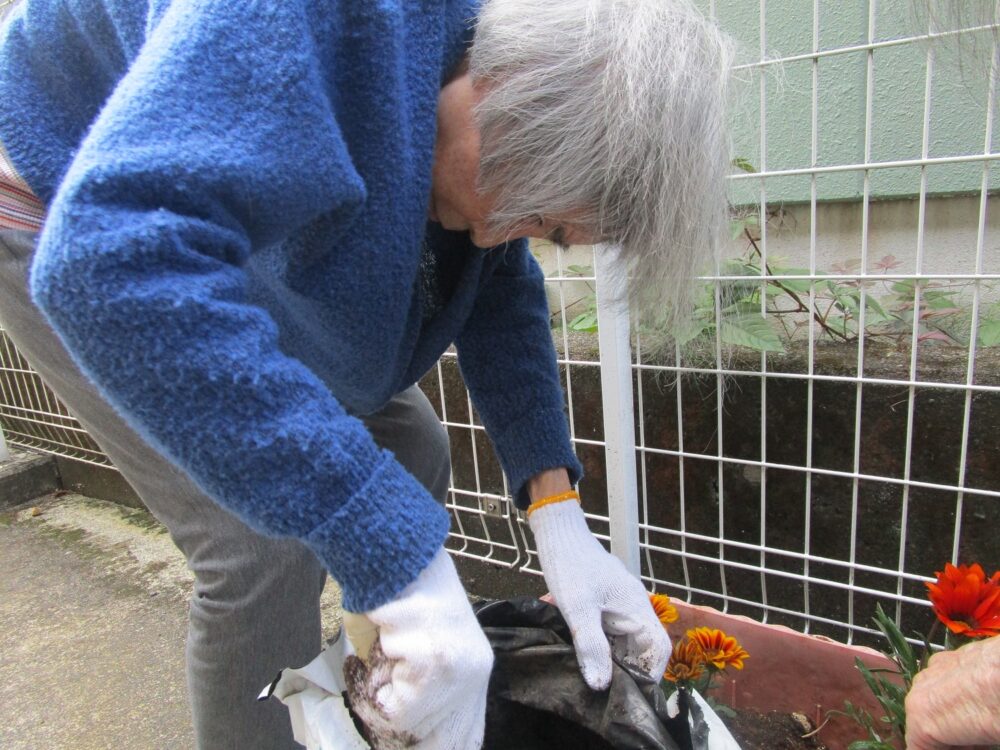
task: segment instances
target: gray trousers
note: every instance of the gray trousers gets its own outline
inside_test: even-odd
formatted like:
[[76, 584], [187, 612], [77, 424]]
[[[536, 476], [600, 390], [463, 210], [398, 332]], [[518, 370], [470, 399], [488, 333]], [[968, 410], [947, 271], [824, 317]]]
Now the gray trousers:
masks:
[[[301, 747], [293, 741], [286, 709], [275, 701], [256, 703], [256, 695], [283, 667], [304, 665], [321, 650], [319, 599], [327, 574], [313, 554], [297, 540], [262, 537], [202, 493], [185, 474], [151, 448], [113, 410], [77, 368], [26, 292], [35, 234], [0, 229], [0, 322], [12, 341], [108, 455], [154, 515], [166, 526], [195, 576], [187, 644], [187, 675], [197, 746], [201, 750], [281, 750]], [[442, 503], [448, 490], [450, 467], [448, 436], [425, 397], [415, 385], [394, 398], [382, 411], [363, 419], [377, 443], [390, 450]]]

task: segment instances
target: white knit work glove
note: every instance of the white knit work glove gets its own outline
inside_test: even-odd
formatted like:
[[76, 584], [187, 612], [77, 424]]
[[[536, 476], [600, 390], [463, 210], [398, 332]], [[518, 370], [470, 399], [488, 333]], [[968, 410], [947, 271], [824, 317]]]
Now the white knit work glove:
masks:
[[654, 611], [643, 585], [629, 573], [619, 559], [609, 554], [588, 529], [582, 509], [577, 501], [570, 499], [547, 504], [541, 502], [529, 509], [528, 522], [533, 532], [544, 577], [551, 594], [570, 628], [583, 678], [593, 690], [603, 690], [609, 686], [612, 674], [612, 647], [619, 660], [636, 668], [658, 682], [664, 673], [671, 651], [670, 639]]
[[474, 615], [451, 558], [443, 547], [413, 583], [406, 587], [395, 600], [363, 614], [378, 628], [378, 638], [365, 661], [350, 656], [344, 666], [350, 704], [369, 729], [369, 740], [375, 750], [413, 749], [418, 750], [479, 750], [483, 741], [488, 684], [493, 662], [493, 652]]

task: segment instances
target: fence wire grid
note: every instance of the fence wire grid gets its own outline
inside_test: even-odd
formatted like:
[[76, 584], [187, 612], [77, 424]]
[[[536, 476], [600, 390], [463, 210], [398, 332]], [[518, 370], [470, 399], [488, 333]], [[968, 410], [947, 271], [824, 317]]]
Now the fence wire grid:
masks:
[[111, 467], [111, 462], [76, 419], [41, 379], [15, 347], [6, 333], [0, 327], [0, 430], [10, 444], [61, 456], [96, 466]]
[[[852, 642], [872, 642], [871, 614], [879, 603], [909, 631], [924, 630], [928, 615], [923, 582], [946, 561], [1000, 562], [1000, 474], [994, 429], [1000, 414], [1000, 315], [995, 288], [1000, 277], [989, 217], [996, 81], [995, 27], [984, 119], [964, 126], [981, 134], [976, 152], [938, 154], [930, 127], [936, 92], [935, 39], [984, 32], [980, 27], [889, 37], [876, 28], [877, 0], [868, 0], [865, 40], [834, 47], [820, 45], [820, 2], [814, 0], [812, 44], [790, 55], [768, 53], [768, 2], [759, 1], [759, 60], [738, 67], [759, 86], [759, 138], [752, 165], [733, 174], [733, 188], [754, 196], [739, 213], [732, 259], [698, 281], [704, 299], [701, 338], [650, 359], [623, 309], [613, 304], [601, 270], [609, 254], [595, 247], [587, 258], [552, 248], [546, 281], [572, 439], [587, 472], [581, 491], [590, 527], [653, 591]], [[449, 433], [453, 451], [451, 553], [505, 568], [513, 575], [541, 574], [523, 515], [513, 509], [505, 479], [449, 351], [422, 383]], [[0, 424], [8, 442], [101, 466], [110, 462], [0, 332]], [[879, 55], [906, 46], [919, 50], [925, 67], [922, 105], [897, 117], [920, 117], [921, 153], [873, 159], [873, 123]], [[850, 55], [864, 57], [862, 158], [832, 165], [820, 160], [820, 69], [827, 61]], [[768, 70], [793, 64], [811, 66], [809, 155], [802, 164], [769, 165], [768, 110], [777, 95]], [[881, 217], [888, 215], [877, 189], [877, 175], [896, 170], [912, 176], [915, 187], [895, 221], [913, 252], [904, 262], [881, 252]], [[964, 200], [973, 207], [942, 229], [969, 235], [969, 268], [936, 254], [927, 237], [939, 231], [942, 200]], [[843, 259], [824, 269], [820, 251], [837, 221], [833, 211], [853, 211], [857, 232]], [[935, 169], [978, 168], [978, 186], [947, 199], [928, 185]], [[824, 180], [847, 174], [860, 181], [860, 198], [833, 206], [824, 200]], [[798, 267], [777, 257], [788, 221], [795, 221], [803, 255]], [[800, 180], [802, 201], [786, 197], [788, 179]], [[728, 304], [734, 289], [745, 294], [735, 318]]]
[[[865, 41], [839, 47], [820, 47], [820, 2], [814, 2], [811, 50], [788, 56], [762, 54], [759, 60], [739, 67], [760, 86], [757, 161], [732, 175], [742, 194], [756, 192], [735, 230], [747, 253], [700, 279], [714, 295], [714, 313], [701, 349], [677, 346], [668, 361], [643, 359], [643, 342], [601, 296], [601, 247], [590, 260], [556, 251], [548, 279], [571, 433], [588, 475], [581, 488], [591, 528], [652, 588], [695, 602], [851, 642], [874, 643], [871, 617], [879, 603], [910, 633], [926, 632], [930, 617], [923, 584], [947, 562], [1000, 562], [1000, 488], [994, 424], [1000, 410], [996, 246], [989, 217], [996, 79], [996, 27], [978, 26], [887, 38], [876, 30], [877, 2], [870, 1]], [[445, 357], [436, 374], [441, 415], [451, 434], [456, 457], [453, 552], [535, 575], [541, 572], [522, 518], [507, 502], [507, 491], [471, 405], [451, 395], [454, 362]], [[979, 133], [980, 149], [941, 155], [930, 131], [936, 91], [935, 40], [985, 33], [992, 48], [983, 120], [963, 126]], [[924, 94], [919, 107], [920, 154], [872, 158], [876, 71], [880, 54], [909, 46], [923, 58]], [[858, 160], [831, 164], [820, 161], [820, 65], [849, 54], [864, 56], [863, 152]], [[810, 65], [811, 130], [808, 163], [772, 168], [768, 162], [768, 107], [776, 93], [768, 70], [793, 64]], [[885, 253], [878, 223], [892, 210], [875, 189], [877, 174], [902, 171], [916, 184], [893, 204], [905, 206], [906, 226], [896, 223], [912, 248], [904, 260]], [[756, 313], [768, 323], [767, 341], [734, 349], [725, 301], [741, 286], [756, 290]], [[819, 265], [825, 225], [835, 230], [833, 210], [856, 212], [854, 246], [827, 270]], [[789, 216], [796, 216], [807, 253], [797, 268], [769, 253]], [[928, 188], [935, 171], [958, 165], [980, 169], [975, 187], [951, 193]], [[861, 182], [859, 198], [839, 210], [821, 200], [824, 179], [850, 174]], [[582, 284], [594, 288], [599, 347], [575, 330]], [[928, 237], [960, 229], [969, 236], [968, 265], [932, 247]], [[805, 183], [805, 200], [769, 199], [774, 183], [786, 194], [790, 177]], [[941, 221], [955, 206], [946, 201], [974, 202], [969, 216]], [[760, 2], [760, 50], [767, 50], [767, 2]], [[780, 352], [767, 346], [773, 335], [786, 338]], [[828, 303], [838, 316], [822, 316]]]

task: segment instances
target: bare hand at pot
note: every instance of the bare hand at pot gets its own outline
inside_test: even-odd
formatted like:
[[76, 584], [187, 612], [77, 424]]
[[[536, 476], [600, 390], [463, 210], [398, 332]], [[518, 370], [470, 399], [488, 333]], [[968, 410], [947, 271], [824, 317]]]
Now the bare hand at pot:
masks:
[[906, 744], [908, 750], [944, 750], [948, 748], [995, 744], [1000, 743], [1000, 636], [964, 646], [956, 650], [940, 652], [931, 658], [926, 668], [917, 674], [906, 700], [907, 731]]

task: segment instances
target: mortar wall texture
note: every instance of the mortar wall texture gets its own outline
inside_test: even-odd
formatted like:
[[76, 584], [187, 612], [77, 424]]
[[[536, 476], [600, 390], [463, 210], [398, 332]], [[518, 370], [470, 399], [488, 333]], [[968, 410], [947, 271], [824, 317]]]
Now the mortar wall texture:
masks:
[[[932, 46], [923, 40], [873, 49], [869, 156], [873, 162], [918, 159], [922, 156], [925, 104], [929, 94], [928, 156], [932, 158], [985, 153], [990, 60], [993, 38], [987, 33], [969, 33], [936, 40]], [[868, 45], [870, 20], [873, 44], [928, 34], [932, 27], [926, 13], [917, 12], [921, 0], [879, 0], [871, 17], [869, 0], [818, 0], [818, 17], [814, 19], [814, 3], [797, 0], [770, 0], [760, 3], [737, 0], [713, 0], [718, 23], [738, 41], [738, 62], [745, 64]], [[743, 70], [735, 81], [733, 123], [735, 154], [762, 170], [774, 171], [812, 166], [814, 59], [809, 58]], [[818, 58], [815, 67], [816, 113], [816, 167], [864, 163], [865, 159], [868, 52], [862, 49]], [[978, 191], [982, 180], [982, 163], [936, 165], [927, 169], [927, 192], [933, 195]], [[913, 196], [920, 192], [921, 169], [914, 167], [872, 171], [870, 193], [875, 198]], [[859, 171], [817, 176], [816, 187], [818, 200], [848, 200], [862, 197], [863, 173]], [[809, 175], [768, 179], [768, 201], [810, 201], [811, 185]], [[734, 202], [759, 202], [759, 182], [741, 180]], [[938, 19], [934, 31], [948, 31], [945, 19]], [[971, 15], [962, 21], [962, 29], [976, 24]], [[996, 188], [1000, 175], [992, 175], [989, 188]], [[760, 69], [764, 72], [762, 111]], [[764, 13], [762, 50], [761, 7]], [[699, 3], [708, 11], [709, 0]]]
[[[892, 274], [976, 274], [977, 266], [980, 196], [970, 196], [928, 198], [925, 208], [922, 256], [919, 268], [917, 262], [919, 246], [919, 201], [911, 199], [876, 201], [869, 203], [868, 268], [853, 267], [851, 273], [882, 274], [875, 265], [888, 255], [898, 263]], [[818, 203], [816, 211], [816, 270], [829, 272], [838, 265], [859, 264], [862, 258], [863, 205], [859, 201]], [[758, 243], [767, 253], [771, 263], [808, 270], [810, 266], [811, 209], [809, 205], [775, 203], [769, 206], [766, 230], [766, 244]], [[992, 196], [987, 199], [986, 224], [979, 273], [1000, 274], [1000, 197]], [[540, 240], [532, 247], [547, 277], [557, 276], [559, 269], [555, 246]], [[593, 283], [566, 281], [562, 290], [571, 317], [579, 308], [579, 300], [586, 300]], [[566, 278], [568, 265], [593, 266], [593, 250], [589, 247], [574, 247], [564, 255], [562, 269]], [[742, 236], [731, 241], [724, 250], [724, 258], [739, 258], [747, 252], [750, 243]], [[1000, 298], [1000, 283], [986, 282], [981, 287], [984, 301], [994, 301]], [[558, 314], [561, 299], [556, 285], [550, 283], [548, 291], [551, 311]]]

